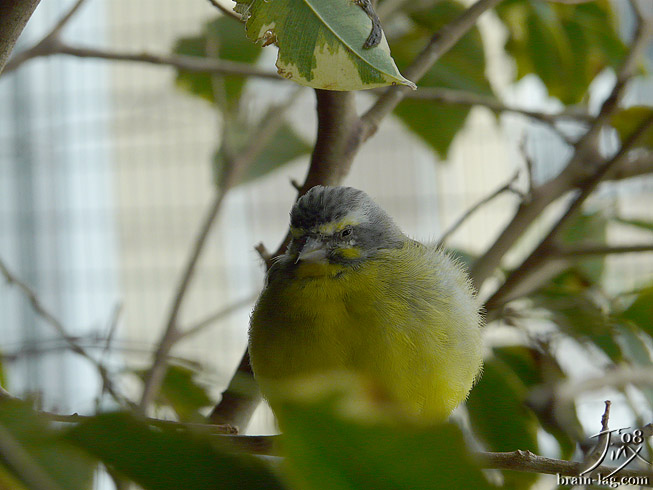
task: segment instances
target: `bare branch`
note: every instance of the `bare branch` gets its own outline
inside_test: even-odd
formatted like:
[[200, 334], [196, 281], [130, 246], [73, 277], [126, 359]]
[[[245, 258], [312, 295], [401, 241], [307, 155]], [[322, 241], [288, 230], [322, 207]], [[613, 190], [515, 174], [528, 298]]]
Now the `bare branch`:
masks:
[[[578, 477], [579, 473], [583, 470], [583, 463], [579, 462], [572, 462], [554, 459], [536, 455], [528, 451], [519, 450], [507, 453], [486, 452], [475, 454], [482, 468], [492, 469], [511, 470], [525, 472], [556, 475]], [[623, 469], [618, 474], [623, 477], [643, 478], [648, 478], [649, 483], [642, 486], [650, 486], [653, 481], [653, 472]], [[601, 466], [595, 470], [603, 474], [610, 474], [615, 468]]]
[[[152, 366], [146, 374], [143, 391], [139, 405], [139, 410], [144, 413], [155, 397], [159, 390], [165, 374], [168, 355], [172, 348], [183, 336], [178, 327], [178, 317], [184, 300], [197, 266], [200, 256], [206, 245], [207, 239], [219, 213], [225, 196], [231, 187], [238, 183], [246, 169], [251, 165], [276, 133], [284, 120], [286, 111], [291, 105], [291, 99], [282, 104], [269, 110], [268, 115], [252, 139], [253, 143], [227, 166], [227, 171], [221, 183], [221, 188], [216, 194], [202, 223], [179, 281], [163, 334], [157, 348]], [[296, 97], [298, 91], [293, 91], [291, 98]]]
[[0, 74], [2, 74], [11, 53], [19, 37], [35, 9], [41, 0], [3, 0], [0, 4]]
[[254, 295], [236, 302], [217, 312], [210, 315], [191, 326], [184, 329], [180, 332], [178, 339], [186, 338], [196, 334], [213, 324], [250, 305], [255, 301], [259, 294]]
[[49, 40], [48, 42], [19, 54], [7, 64], [5, 73], [11, 72], [27, 60], [38, 57], [60, 54], [82, 58], [99, 59], [151, 64], [161, 66], [166, 66], [185, 71], [262, 78], [280, 81], [288, 81], [274, 72], [269, 70], [259, 68], [251, 64], [208, 58], [180, 55], [160, 55], [149, 53], [124, 53], [108, 50], [78, 47], [66, 44], [58, 40]]
[[89, 361], [97, 370], [102, 380], [103, 385], [103, 389], [110, 393], [117, 401], [125, 401], [123, 397], [116, 392], [108, 372], [104, 366], [79, 345], [75, 338], [68, 334], [67, 330], [61, 322], [43, 306], [35, 291], [11, 272], [0, 258], [0, 274], [5, 278], [8, 283], [17, 287], [28, 300], [35, 312], [45, 320], [45, 322], [52, 326], [59, 335], [66, 343], [69, 349]]
[[50, 32], [46, 35], [44, 39], [49, 39], [59, 37], [62, 31], [79, 10], [86, 0], [77, 0], [71, 7], [66, 14], [64, 14], [61, 18], [55, 25]]
[[467, 91], [451, 89], [440, 87], [423, 87], [416, 91], [408, 91], [404, 97], [408, 99], [431, 100], [438, 101], [446, 104], [472, 106], [477, 105], [486, 107], [492, 111], [503, 112], [508, 112], [518, 114], [552, 125], [561, 120], [574, 120], [586, 123], [590, 122], [595, 118], [583, 109], [569, 109], [556, 113], [550, 113], [539, 111], [535, 111], [511, 106], [502, 102], [494, 97], [482, 95]]
[[513, 293], [522, 281], [535, 274], [555, 249], [555, 240], [562, 229], [579, 210], [584, 202], [606, 176], [611, 169], [620, 163], [627, 153], [644, 132], [653, 125], [653, 114], [644, 120], [622, 145], [618, 152], [606, 162], [588, 179], [580, 186], [581, 190], [564, 213], [551, 228], [549, 232], [527, 258], [507, 277], [505, 281], [490, 298], [486, 303], [486, 308], [489, 313], [514, 298]]
[[[207, 424], [182, 422], [146, 417], [142, 419], [148, 424], [155, 427], [179, 429], [189, 429], [195, 431], [211, 434], [235, 434], [236, 432], [234, 428], [228, 425]], [[77, 414], [67, 415], [56, 414], [51, 412], [40, 411], [38, 413], [47, 419], [54, 422], [74, 424], [82, 422], [86, 420], [93, 419], [93, 416], [86, 416]]]
[[622, 180], [630, 178], [653, 174], [653, 152], [647, 152], [633, 157], [628, 160], [623, 162], [615, 168], [606, 176], [606, 180]]
[[210, 4], [217, 8], [219, 10], [226, 16], [234, 19], [238, 21], [242, 20], [240, 15], [233, 10], [232, 8], [228, 8], [220, 3], [218, 0], [208, 0]]
[[595, 256], [601, 256], [632, 253], [653, 252], [653, 245], [649, 244], [643, 244], [641, 245], [613, 246], [606, 245], [584, 246], [580, 246], [572, 248], [567, 248], [556, 246], [553, 252], [554, 256], [569, 258], [576, 258], [580, 259]]
[[[497, 268], [505, 255], [546, 207], [554, 201], [571, 190], [584, 184], [597, 169], [597, 162], [602, 160], [598, 152], [597, 138], [601, 130], [617, 108], [628, 80], [632, 75], [637, 60], [648, 41], [651, 31], [651, 21], [646, 21], [639, 24], [632, 44], [617, 75], [617, 80], [611, 93], [602, 105], [600, 112], [584, 135], [575, 145], [575, 151], [567, 165], [558, 176], [534, 189], [528, 201], [522, 203], [513, 217], [490, 248], [477, 260], [470, 272], [474, 286], [478, 289], [492, 272]], [[611, 165], [608, 170], [616, 172], [616, 168]]]
[[449, 237], [473, 214], [480, 208], [505, 192], [515, 192], [512, 186], [519, 176], [519, 172], [516, 172], [514, 176], [505, 184], [493, 192], [476, 203], [465, 212], [449, 229], [444, 232], [437, 245], [439, 247], [444, 246], [447, 239]]
[[[439, 58], [453, 47], [459, 39], [473, 27], [481, 14], [497, 5], [502, 0], [478, 0], [455, 20], [445, 26], [433, 36], [430, 42], [414, 61], [404, 72], [405, 77], [417, 83]], [[362, 135], [363, 142], [375, 133], [382, 119], [393, 110], [411, 89], [404, 86], [393, 86], [388, 89], [362, 117], [364, 131]]]

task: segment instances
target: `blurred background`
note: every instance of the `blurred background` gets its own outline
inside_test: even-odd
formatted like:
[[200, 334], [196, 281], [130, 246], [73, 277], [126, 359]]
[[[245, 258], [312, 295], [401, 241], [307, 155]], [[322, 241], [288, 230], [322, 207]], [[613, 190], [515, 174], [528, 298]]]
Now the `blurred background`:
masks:
[[[178, 88], [174, 69], [137, 63], [53, 56], [29, 61], [0, 78], [0, 258], [11, 272], [32, 288], [43, 307], [59, 319], [71, 336], [115, 375], [115, 388], [135, 401], [140, 395], [139, 371], [148, 366], [165, 325], [178, 282], [216, 188], [212, 160], [223, 133], [224, 118], [215, 106]], [[357, 157], [346, 184], [365, 190], [415, 239], [434, 242], [475, 203], [508, 182], [520, 170], [514, 187], [527, 188], [526, 155], [531, 159], [535, 183], [547, 181], [563, 167], [570, 150], [549, 127], [515, 114], [498, 114], [475, 106], [443, 159], [397, 120], [389, 117]], [[259, 242], [274, 251], [286, 234], [289, 210], [297, 194], [290, 180], [303, 181], [310, 156], [304, 155], [258, 179], [230, 190], [203, 254], [179, 318], [183, 330], [235, 304], [240, 306], [174, 347], [173, 358], [197, 371], [197, 380], [215, 403], [234, 372], [246, 346], [249, 313], [264, 279], [264, 265], [254, 248]], [[114, 405], [108, 397], [100, 397], [101, 381], [93, 364], [71, 352], [50, 323], [43, 321], [19, 288], [0, 280], [0, 357], [5, 388], [18, 397], [33, 396], [43, 408], [62, 413], [88, 413]], [[62, 33], [69, 44], [98, 47], [117, 52], [170, 53], [179, 39], [198, 35], [204, 24], [219, 14], [208, 2], [163, 0], [88, 0]], [[494, 91], [508, 103], [533, 110], [557, 110], [563, 107], [536, 76], [528, 75], [515, 82], [516, 66], [502, 49], [508, 35], [494, 13], [484, 16], [479, 26], [485, 45], [486, 74]], [[479, 254], [492, 243], [519, 203], [519, 195], [507, 192], [480, 209], [448, 240], [448, 246]], [[653, 178], [647, 176], [604, 186], [589, 207], [651, 222], [653, 218]], [[602, 285], [609, 291], [634, 290], [653, 279], [653, 253], [607, 256]], [[298, 88], [291, 84], [257, 79], [248, 84], [242, 106], [254, 115], [270, 104], [284, 103]], [[579, 420], [596, 425], [603, 410], [603, 399], [612, 397], [614, 426], [629, 426], [633, 413], [618, 401], [621, 394], [606, 390], [587, 394], [577, 401]], [[27, 48], [42, 38], [74, 2], [41, 2], [15, 50]], [[310, 146], [314, 140], [316, 122], [314, 91], [302, 87], [287, 115], [294, 129]], [[577, 350], [562, 338], [557, 348], [559, 362], [567, 372], [579, 377], [601, 374], [605, 359]], [[516, 264], [562, 207], [554, 205], [507, 259], [507, 264]], [[653, 78], [645, 76], [637, 79], [625, 98], [628, 104], [653, 104]], [[614, 73], [606, 69], [590, 85], [589, 108], [595, 110], [614, 84]], [[608, 238], [616, 243], [651, 240], [648, 232], [607, 225]], [[487, 331], [488, 346], [509, 344], [521, 334], [499, 324]], [[276, 431], [270, 414], [262, 407], [247, 432], [270, 433]], [[625, 38], [632, 34], [633, 20], [626, 1], [613, 1]], [[277, 50], [266, 48], [257, 64], [271, 69]], [[361, 110], [370, 105], [374, 97], [361, 93], [358, 99]], [[652, 420], [653, 413], [642, 403], [644, 419]]]

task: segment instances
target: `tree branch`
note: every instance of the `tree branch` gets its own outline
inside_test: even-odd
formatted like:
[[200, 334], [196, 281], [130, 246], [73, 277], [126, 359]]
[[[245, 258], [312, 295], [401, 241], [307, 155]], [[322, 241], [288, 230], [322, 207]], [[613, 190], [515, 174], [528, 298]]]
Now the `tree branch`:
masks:
[[0, 4], [0, 74], [2, 74], [8, 59], [19, 37], [38, 4], [41, 0], [3, 0]]
[[449, 236], [450, 236], [473, 214], [480, 208], [505, 192], [515, 192], [512, 186], [519, 176], [519, 172], [516, 172], [514, 176], [505, 184], [484, 198], [479, 201], [471, 207], [448, 229], [444, 233], [438, 242], [437, 247], [443, 247]]
[[534, 274], [540, 268], [555, 249], [555, 239], [563, 228], [580, 209], [585, 201], [614, 166], [618, 165], [642, 134], [648, 130], [653, 124], [653, 114], [644, 120], [622, 145], [618, 152], [606, 162], [588, 179], [582, 185], [579, 193], [569, 206], [565, 212], [552, 227], [549, 232], [527, 258], [514, 270], [508, 276], [505, 281], [488, 300], [485, 306], [488, 313], [495, 311], [508, 301], [514, 299], [513, 293], [521, 283]]
[[459, 105], [472, 106], [477, 105], [486, 107], [492, 111], [501, 112], [509, 112], [525, 116], [540, 121], [549, 125], [553, 125], [560, 120], [574, 120], [586, 123], [593, 121], [594, 117], [582, 109], [569, 109], [556, 113], [550, 113], [539, 111], [535, 111], [511, 106], [491, 96], [486, 96], [463, 90], [450, 89], [441, 87], [423, 87], [416, 91], [407, 91], [404, 97], [408, 99], [431, 100], [454, 105]]
[[113, 383], [106, 368], [77, 343], [76, 339], [69, 335], [63, 324], [51, 313], [43, 306], [35, 291], [11, 272], [0, 258], [0, 273], [10, 285], [16, 286], [27, 299], [36, 313], [48, 324], [54, 328], [54, 329], [65, 342], [70, 350], [87, 360], [96, 368], [103, 382], [103, 390], [106, 390], [116, 401], [125, 401], [123, 397], [116, 392]]
[[504, 256], [548, 205], [571, 190], [584, 184], [597, 167], [596, 162], [602, 160], [598, 152], [597, 138], [601, 130], [617, 108], [627, 82], [633, 74], [636, 61], [647, 44], [651, 31], [651, 22], [642, 19], [638, 24], [633, 42], [617, 74], [617, 80], [610, 94], [602, 105], [599, 113], [587, 131], [576, 144], [574, 153], [567, 165], [556, 177], [534, 189], [527, 200], [521, 203], [512, 219], [499, 235], [492, 246], [477, 260], [470, 272], [473, 284], [478, 289], [501, 262]]
[[[165, 376], [168, 355], [173, 347], [182, 337], [181, 333], [178, 327], [178, 317], [202, 252], [205, 247], [207, 239], [219, 213], [225, 196], [230, 189], [237, 184], [246, 170], [255, 160], [276, 133], [284, 119], [286, 111], [291, 105], [290, 99], [284, 104], [268, 112], [268, 116], [261, 125], [256, 135], [252, 137], [253, 143], [229, 164], [221, 182], [221, 188], [216, 194], [202, 223], [179, 281], [163, 334], [155, 353], [153, 364], [146, 374], [143, 391], [139, 405], [139, 411], [144, 414], [147, 408], [151, 404], [159, 390]], [[293, 91], [292, 98], [297, 94]]]
[[220, 12], [226, 16], [234, 19], [238, 21], [242, 20], [240, 15], [233, 11], [234, 10], [223, 5], [217, 0], [208, 0], [210, 4], [217, 8]]
[[652, 252], [653, 250], [653, 245], [647, 244], [643, 244], [641, 245], [613, 246], [606, 245], [584, 246], [580, 246], [572, 248], [567, 248], [556, 246], [551, 254], [558, 257], [571, 258], [575, 258], [582, 259], [587, 257], [598, 256], [633, 253]]
[[[460, 38], [464, 36], [475, 24], [481, 14], [497, 5], [502, 0], [479, 0], [467, 9], [464, 13], [452, 22], [446, 25], [432, 37], [431, 41], [404, 72], [405, 77], [417, 83], [441, 56], [450, 50]], [[396, 107], [411, 89], [404, 86], [393, 86], [388, 89], [362, 117], [363, 125], [362, 141], [366, 140], [375, 133], [382, 119]]]
[[197, 72], [248, 77], [255, 77], [287, 82], [275, 72], [257, 67], [251, 64], [208, 58], [180, 55], [160, 55], [149, 53], [125, 53], [108, 50], [85, 47], [72, 46], [57, 39], [51, 39], [46, 42], [41, 42], [36, 46], [18, 54], [7, 63], [5, 74], [17, 69], [22, 63], [34, 58], [61, 54], [82, 58], [99, 59], [140, 63], [171, 67], [176, 69]]

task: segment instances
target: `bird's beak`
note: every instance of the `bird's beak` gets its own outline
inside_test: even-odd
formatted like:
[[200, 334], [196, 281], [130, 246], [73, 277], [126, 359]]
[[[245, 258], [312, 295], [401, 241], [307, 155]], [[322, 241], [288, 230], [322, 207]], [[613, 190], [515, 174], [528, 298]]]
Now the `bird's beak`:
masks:
[[313, 263], [326, 263], [326, 246], [324, 242], [315, 238], [308, 238], [298, 255], [297, 262], [301, 261]]

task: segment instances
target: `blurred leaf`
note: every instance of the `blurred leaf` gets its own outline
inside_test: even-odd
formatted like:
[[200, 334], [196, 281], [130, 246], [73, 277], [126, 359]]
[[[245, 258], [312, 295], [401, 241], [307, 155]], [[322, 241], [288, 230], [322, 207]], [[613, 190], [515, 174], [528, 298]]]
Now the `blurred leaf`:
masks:
[[196, 371], [187, 367], [170, 363], [161, 386], [160, 395], [166, 403], [172, 407], [181, 421], [205, 421], [205, 417], [199, 413], [199, 409], [213, 404], [213, 400], [208, 395], [206, 389], [195, 381]]
[[[611, 118], [611, 125], [616, 129], [620, 139], [623, 142], [629, 138], [642, 123], [653, 114], [653, 107], [647, 106], [635, 106], [617, 111]], [[636, 141], [634, 147], [638, 146], [653, 149], [653, 127], [649, 127]]]
[[152, 428], [129, 414], [115, 413], [100, 415], [84, 421], [68, 432], [67, 438], [74, 443], [147, 490], [198, 490], [237, 489], [241, 490], [282, 489], [282, 485], [269, 469], [261, 461], [250, 456], [228, 454], [225, 449], [219, 446], [216, 438], [183, 432], [173, 429]]
[[[241, 177], [234, 185], [238, 185], [255, 180], [289, 163], [299, 157], [310, 153], [312, 148], [289, 124], [285, 123], [279, 127], [276, 133], [258, 155], [254, 161], [246, 170]], [[232, 127], [228, 139], [231, 146], [238, 149], [226, 151], [224, 143], [214, 156], [213, 165], [215, 178], [218, 186], [222, 186], [224, 182], [225, 165], [230, 162], [251, 143], [251, 134], [255, 131], [246, 129], [244, 124], [236, 127]], [[231, 158], [226, 158], [226, 153], [231, 154]]]
[[565, 104], [580, 103], [594, 77], [606, 67], [617, 67], [624, 56], [627, 49], [619, 36], [611, 2], [607, 0], [598, 0], [575, 5], [571, 5], [535, 0], [506, 0], [497, 6], [496, 11], [508, 30], [509, 35], [506, 47], [507, 52], [514, 57], [517, 65], [517, 74], [519, 79], [530, 73], [536, 74], [548, 88], [549, 94], [559, 99]]
[[[189, 362], [184, 365], [177, 363], [169, 364], [161, 386], [160, 391], [155, 401], [158, 405], [171, 407], [175, 412], [181, 421], [188, 422], [205, 422], [205, 417], [199, 413], [199, 409], [213, 404], [213, 400], [208, 395], [205, 387], [196, 382], [195, 377], [199, 371], [198, 366], [192, 365], [195, 363]], [[140, 370], [135, 372], [143, 381], [145, 378], [146, 371]]]
[[[174, 53], [182, 55], [213, 58], [246, 63], [254, 63], [261, 54], [261, 48], [247, 40], [242, 31], [242, 26], [232, 19], [223, 16], [205, 24], [201, 35], [179, 39], [173, 49]], [[238, 102], [247, 78], [240, 76], [234, 76], [218, 75], [178, 70], [176, 80], [177, 85], [183, 89], [212, 103], [216, 103], [226, 110], [232, 109]]]
[[5, 469], [1, 461], [0, 462], [0, 489], [15, 490], [30, 490], [16, 479], [13, 476], [9, 471]]
[[648, 231], [653, 231], [653, 222], [643, 220], [635, 219], [629, 219], [616, 217], [614, 220], [619, 223], [633, 226]]
[[[607, 244], [607, 226], [608, 220], [604, 211], [597, 211], [593, 212], [584, 212], [574, 217], [568, 225], [561, 231], [560, 238], [563, 243], [571, 248], [581, 245], [603, 245]], [[592, 284], [599, 284], [602, 278], [605, 267], [605, 262], [604, 257], [599, 256], [595, 258], [586, 259], [574, 264], [574, 268], [579, 270]]]
[[551, 387], [567, 378], [555, 358], [549, 352], [525, 346], [517, 345], [516, 346], [496, 347], [492, 350], [496, 357], [507, 365], [520, 379], [530, 393], [529, 396], [528, 405], [541, 423], [543, 429], [555, 437], [559, 445], [562, 459], [569, 459], [576, 450], [576, 441], [583, 437], [583, 430], [576, 413], [574, 404], [570, 404], [565, 407], [555, 406], [553, 397], [542, 398], [530, 396], [543, 390], [548, 393]]
[[[637, 365], [644, 366], [652, 366], [651, 354], [645, 342], [641, 337], [642, 331], [635, 326], [627, 321], [618, 325], [618, 334], [617, 338], [622, 346], [627, 358]], [[640, 385], [636, 387], [646, 396], [650, 406], [653, 406], [653, 388], [646, 385]]]
[[[492, 358], [485, 362], [483, 375], [480, 381], [471, 391], [467, 404], [471, 426], [474, 432], [486, 445], [490, 451], [500, 451], [529, 450], [538, 453], [537, 431], [539, 425], [534, 414], [525, 404], [528, 392], [523, 382], [508, 366], [503, 360]], [[521, 488], [528, 487], [537, 479], [537, 475], [511, 472], [503, 472], [507, 488]]]
[[422, 425], [411, 419], [401, 422], [348, 412], [333, 398], [319, 398], [311, 401], [286, 402], [282, 410], [282, 418], [285, 422], [282, 441], [289, 477], [294, 489], [309, 490], [346, 490], [361, 489], [390, 490], [412, 490], [440, 488], [483, 489], [491, 488], [467, 451], [460, 429], [452, 424], [434, 425]]
[[613, 321], [609, 313], [601, 305], [597, 304], [595, 293], [586, 277], [577, 270], [569, 269], [556, 277], [545, 286], [531, 296], [537, 306], [543, 307], [551, 313], [553, 320], [562, 331], [581, 342], [591, 342], [605, 353], [613, 362], [617, 363], [623, 359], [621, 348], [615, 339], [615, 331]]
[[373, 25], [365, 12], [356, 3], [349, 0], [277, 0], [273, 2], [266, 0], [236, 0], [235, 10], [244, 16], [248, 38], [266, 44], [274, 43], [279, 49], [276, 65], [280, 75], [303, 85], [315, 88], [333, 90], [358, 90], [394, 84], [408, 85], [414, 88], [414, 84], [400, 74], [390, 54], [390, 50], [384, 36], [378, 46], [370, 49], [363, 48]]
[[[483, 41], [478, 30], [475, 26], [447, 53], [433, 66], [419, 82], [419, 87], [440, 87], [463, 90], [484, 95], [492, 95], [492, 91], [485, 74], [485, 58]], [[402, 122], [444, 159], [455, 136], [462, 128], [470, 111], [470, 107], [418, 100], [404, 99], [393, 112], [403, 121]], [[402, 69], [409, 65], [428, 42], [433, 33], [456, 18], [465, 10], [465, 6], [453, 0], [443, 0], [426, 9], [413, 8], [409, 12], [414, 26], [393, 43], [393, 50], [398, 66]]]
[[[91, 487], [94, 471], [96, 465], [77, 449], [62, 439], [59, 432], [53, 429], [50, 423], [35, 413], [27, 403], [14, 399], [0, 399], [0, 426], [20, 449], [40, 473], [63, 489], [83, 490]], [[13, 478], [21, 480], [20, 472], [13, 472], [10, 463], [2, 457], [2, 449], [0, 449], [0, 483], [4, 480], [9, 481]], [[13, 486], [1, 487], [0, 488], [14, 489]]]
[[631, 321], [651, 337], [653, 337], [653, 286], [650, 286], [640, 291], [633, 303], [620, 315], [620, 318]]

